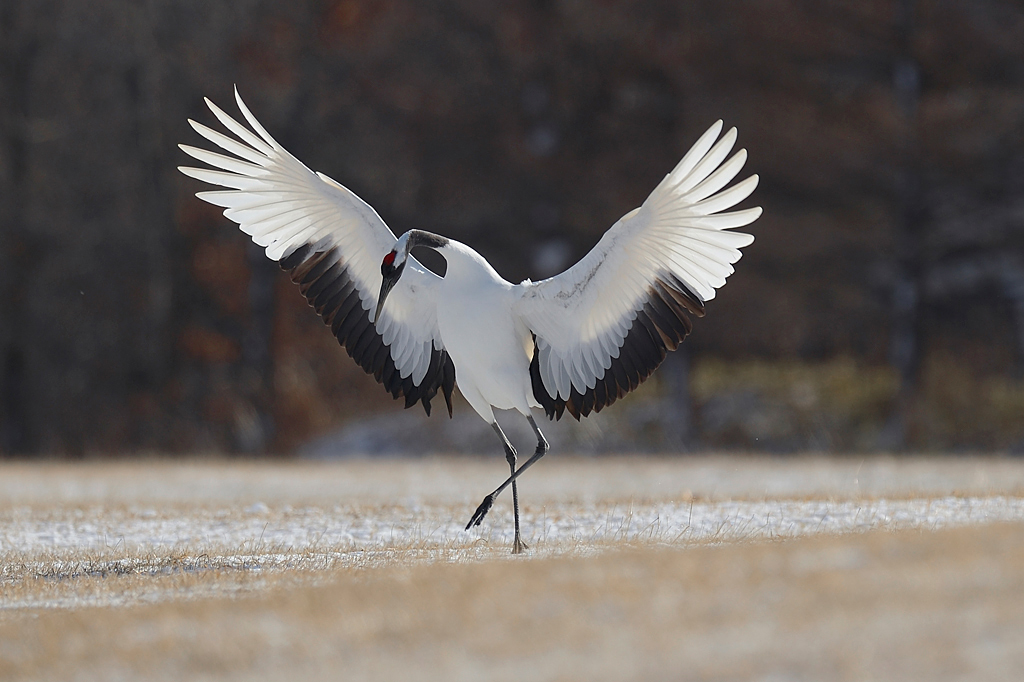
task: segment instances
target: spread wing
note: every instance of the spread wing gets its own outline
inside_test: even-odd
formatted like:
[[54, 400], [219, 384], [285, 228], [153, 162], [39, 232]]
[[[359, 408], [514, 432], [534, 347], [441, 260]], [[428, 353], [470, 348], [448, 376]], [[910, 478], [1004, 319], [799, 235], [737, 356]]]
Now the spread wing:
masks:
[[719, 121], [704, 134], [640, 207], [620, 219], [585, 257], [564, 273], [538, 283], [525, 282], [515, 310], [536, 337], [531, 369], [534, 396], [553, 420], [567, 409], [577, 419], [610, 404], [643, 382], [692, 329], [687, 313], [702, 317], [705, 304], [725, 282], [741, 254], [739, 249], [753, 242], [753, 236], [727, 230], [750, 224], [762, 213], [760, 208], [721, 213], [748, 197], [757, 185], [756, 174], [724, 190], [745, 164], [746, 152], [741, 150], [726, 160], [737, 138], [734, 127], [720, 138], [723, 122]]
[[181, 173], [224, 189], [197, 193], [198, 198], [226, 209], [223, 214], [235, 223], [285, 269], [349, 354], [367, 372], [373, 375], [396, 399], [405, 396], [406, 408], [420, 401], [429, 415], [431, 400], [441, 388], [450, 414], [456, 370], [441, 341], [436, 321], [436, 298], [440, 279], [410, 257], [400, 280], [391, 292], [379, 321], [371, 321], [382, 281], [380, 263], [397, 239], [376, 212], [356, 195], [322, 173], [314, 173], [284, 149], [260, 125], [235, 91], [238, 107], [253, 130], [244, 127], [207, 99], [207, 106], [234, 138], [190, 120], [191, 126], [207, 140], [232, 156], [180, 144], [182, 151], [218, 170], [179, 167]]

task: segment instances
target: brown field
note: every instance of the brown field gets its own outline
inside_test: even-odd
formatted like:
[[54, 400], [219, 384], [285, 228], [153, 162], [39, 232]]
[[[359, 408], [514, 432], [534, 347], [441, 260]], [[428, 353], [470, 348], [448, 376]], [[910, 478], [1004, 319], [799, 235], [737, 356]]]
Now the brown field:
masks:
[[238, 464], [219, 462], [50, 465], [10, 464], [0, 467], [0, 680], [238, 679], [571, 680], [1018, 680], [1024, 667], [1024, 464], [1005, 459], [872, 459], [619, 458], [594, 460], [552, 459], [523, 477], [524, 529], [534, 551], [520, 558], [508, 555], [509, 500], [501, 501], [478, 534], [457, 527], [501, 474], [503, 462], [469, 459], [326, 463]]

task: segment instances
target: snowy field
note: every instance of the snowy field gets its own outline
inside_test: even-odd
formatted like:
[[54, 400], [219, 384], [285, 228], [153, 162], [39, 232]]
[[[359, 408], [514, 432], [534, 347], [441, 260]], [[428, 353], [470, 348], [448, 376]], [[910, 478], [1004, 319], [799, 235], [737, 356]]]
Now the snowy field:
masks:
[[511, 557], [511, 498], [506, 491], [480, 529], [462, 530], [480, 499], [506, 474], [503, 458], [271, 463], [141, 461], [109, 464], [4, 464], [0, 468], [0, 679], [398, 679], [517, 679], [526, 671], [536, 679], [980, 679], [1016, 679], [1024, 659], [1024, 465], [1011, 459], [959, 458], [550, 458], [520, 478], [527, 556]]

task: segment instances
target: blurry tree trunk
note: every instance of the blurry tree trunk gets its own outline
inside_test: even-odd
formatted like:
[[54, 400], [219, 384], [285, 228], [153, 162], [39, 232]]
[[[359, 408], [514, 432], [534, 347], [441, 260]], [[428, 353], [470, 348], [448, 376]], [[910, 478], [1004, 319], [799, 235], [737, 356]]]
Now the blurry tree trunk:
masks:
[[913, 49], [915, 0], [899, 0], [897, 11], [898, 50], [893, 67], [893, 84], [896, 103], [903, 120], [902, 157], [899, 192], [901, 218], [896, 238], [896, 266], [892, 285], [891, 312], [890, 361], [899, 376], [900, 386], [896, 401], [879, 444], [883, 449], [903, 449], [907, 446], [908, 426], [919, 379], [921, 343], [921, 304], [923, 269], [921, 243], [925, 215], [922, 197], [922, 178], [920, 166], [919, 107], [921, 92], [920, 66], [915, 58]]
[[250, 271], [249, 298], [250, 320], [243, 339], [243, 387], [248, 403], [246, 414], [236, 416], [235, 439], [238, 450], [249, 454], [265, 452], [273, 435], [274, 427], [272, 410], [274, 369], [271, 341], [273, 329], [274, 309], [274, 283], [278, 273], [278, 266], [266, 257], [264, 249], [253, 244], [248, 244], [246, 253]]
[[26, 328], [28, 323], [25, 314], [22, 284], [28, 281], [33, 258], [27, 243], [27, 233], [25, 229], [29, 132], [28, 109], [31, 69], [38, 42], [21, 13], [21, 4], [6, 1], [0, 9], [0, 132], [3, 149], [0, 155], [5, 167], [0, 170], [0, 196], [2, 203], [0, 214], [0, 304], [0, 430], [0, 452], [27, 453], [33, 449], [30, 406]]
[[[148, 397], [154, 401], [174, 372], [175, 364], [173, 304], [175, 273], [173, 242], [174, 230], [173, 217], [166, 209], [167, 196], [171, 194], [169, 174], [175, 171], [170, 155], [174, 147], [163, 134], [162, 117], [165, 101], [175, 96], [176, 90], [169, 76], [168, 47], [159, 41], [167, 36], [166, 19], [168, 4], [162, 0], [144, 0], [125, 8], [131, 13], [128, 26], [134, 52], [132, 65], [127, 75], [138, 154], [138, 192], [134, 201], [135, 223], [140, 226], [140, 251], [146, 265], [142, 280], [144, 313], [137, 322], [138, 347], [134, 354], [128, 400]], [[151, 419], [140, 419], [133, 422], [133, 447], [151, 447], [160, 442], [161, 436]]]
[[684, 343], [674, 352], [669, 353], [659, 372], [661, 378], [666, 384], [666, 389], [663, 399], [661, 416], [663, 440], [662, 447], [669, 452], [686, 452], [692, 450], [694, 443], [691, 391], [690, 390], [690, 367], [691, 363], [689, 347]]
[[136, 134], [139, 156], [141, 194], [136, 203], [137, 222], [143, 229], [147, 270], [146, 315], [142, 323], [140, 345], [142, 372], [141, 390], [155, 390], [166, 381], [171, 360], [169, 327], [173, 286], [167, 237], [173, 229], [164, 206], [167, 191], [168, 154], [160, 123], [161, 93], [166, 91], [163, 75], [164, 58], [153, 31], [159, 22], [158, 1], [149, 0], [134, 7], [135, 64], [129, 75], [136, 120]]
[[1015, 259], [1012, 263], [1012, 267], [1005, 268], [1003, 275], [1003, 286], [1004, 292], [1012, 307], [1016, 337], [1015, 377], [1019, 380], [1024, 380], [1024, 271], [1019, 260]]

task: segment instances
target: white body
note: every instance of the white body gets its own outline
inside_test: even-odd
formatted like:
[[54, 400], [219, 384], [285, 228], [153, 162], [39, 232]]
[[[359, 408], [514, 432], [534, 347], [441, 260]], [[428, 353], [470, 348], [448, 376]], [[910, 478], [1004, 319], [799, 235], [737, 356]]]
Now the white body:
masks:
[[516, 286], [506, 281], [474, 250], [456, 241], [451, 241], [438, 251], [447, 259], [447, 271], [439, 289], [437, 321], [441, 337], [455, 365], [459, 389], [476, 412], [489, 423], [494, 423], [493, 408], [517, 410], [525, 415], [530, 414], [530, 407], [540, 407], [532, 393], [528, 366], [532, 358], [532, 340], [529, 328], [512, 312], [513, 304], [521, 294]]

